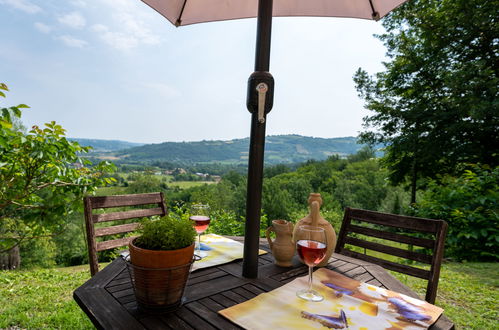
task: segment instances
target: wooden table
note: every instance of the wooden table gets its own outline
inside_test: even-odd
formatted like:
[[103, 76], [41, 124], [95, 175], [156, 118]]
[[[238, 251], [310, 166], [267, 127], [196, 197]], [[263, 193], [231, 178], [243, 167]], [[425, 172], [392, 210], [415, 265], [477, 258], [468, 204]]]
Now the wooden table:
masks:
[[[219, 310], [235, 305], [278, 287], [298, 277], [307, 275], [307, 267], [301, 264], [296, 258], [293, 262], [293, 267], [287, 268], [279, 267], [274, 264], [271, 253], [259, 257], [259, 270], [257, 280], [241, 277], [242, 261], [235, 261], [227, 264], [199, 270], [191, 273], [185, 293], [186, 302], [181, 308], [172, 313], [164, 315], [150, 315], [138, 310], [128, 270], [124, 261], [119, 257], [74, 292], [74, 299], [89, 317], [97, 328], [106, 329], [240, 329], [238, 326], [218, 314]], [[327, 267], [348, 277], [421, 299], [414, 293], [379, 266], [341, 255], [333, 254]], [[453, 324], [444, 315], [429, 329], [454, 329]], [[268, 246], [262, 245], [261, 248], [268, 250]]]

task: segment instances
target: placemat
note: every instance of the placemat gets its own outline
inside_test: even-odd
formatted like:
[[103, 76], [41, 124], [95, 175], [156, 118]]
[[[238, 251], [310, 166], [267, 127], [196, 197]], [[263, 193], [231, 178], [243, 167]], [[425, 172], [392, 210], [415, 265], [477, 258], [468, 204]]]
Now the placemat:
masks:
[[220, 311], [219, 313], [240, 326], [249, 329], [322, 329], [326, 328], [360, 330], [391, 329], [426, 329], [438, 319], [443, 310], [424, 301], [412, 298], [405, 295], [353, 280], [333, 271], [323, 268], [314, 272], [314, 289], [322, 294], [326, 298], [321, 302], [308, 302], [296, 296], [296, 291], [307, 287], [308, 276], [298, 278], [289, 283], [270, 292], [262, 294], [245, 302]]
[[[214, 266], [230, 262], [234, 260], [243, 258], [244, 245], [241, 243], [231, 239], [215, 234], [207, 234], [201, 236], [201, 250], [206, 252], [209, 255], [198, 261], [194, 262], [191, 271]], [[268, 252], [263, 250], [259, 250], [259, 256]]]

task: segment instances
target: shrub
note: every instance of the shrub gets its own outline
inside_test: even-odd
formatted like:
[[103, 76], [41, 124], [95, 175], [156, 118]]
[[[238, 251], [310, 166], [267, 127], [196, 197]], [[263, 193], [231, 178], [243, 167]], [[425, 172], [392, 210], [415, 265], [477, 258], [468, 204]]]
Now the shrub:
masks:
[[40, 267], [47, 268], [55, 266], [55, 259], [57, 250], [56, 245], [52, 237], [41, 237], [35, 239], [29, 240], [23, 243], [20, 250], [22, 263], [22, 267], [27, 269], [36, 267]]
[[491, 168], [487, 166], [469, 165], [459, 177], [444, 176], [439, 184], [435, 181], [430, 182], [428, 189], [423, 195], [421, 200], [415, 207], [416, 216], [447, 220], [449, 227], [446, 243], [446, 254], [459, 260], [498, 260], [499, 254], [499, 167]]
[[244, 236], [245, 228], [245, 222], [236, 216], [235, 212], [231, 211], [221, 210], [217, 210], [212, 212], [211, 217], [213, 220], [210, 224], [208, 232], [217, 234], [221, 235], [236, 236]]
[[141, 248], [155, 250], [174, 250], [190, 246], [194, 241], [196, 234], [191, 222], [183, 218], [174, 218], [169, 216], [165, 216], [156, 220], [147, 218], [142, 221], [140, 231], [141, 235], [135, 241], [135, 245]]

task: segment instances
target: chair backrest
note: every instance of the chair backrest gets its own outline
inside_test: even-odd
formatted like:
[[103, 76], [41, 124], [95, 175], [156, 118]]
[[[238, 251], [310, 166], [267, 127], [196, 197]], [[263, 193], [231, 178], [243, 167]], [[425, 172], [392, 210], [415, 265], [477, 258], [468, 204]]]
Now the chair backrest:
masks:
[[[107, 236], [131, 232], [137, 229], [139, 223], [135, 222], [118, 225], [100, 226], [96, 228], [95, 224], [104, 222], [126, 220], [130, 219], [154, 216], [156, 215], [163, 216], [167, 214], [163, 193], [149, 193], [145, 194], [137, 194], [106, 196], [90, 196], [84, 197], [84, 209], [88, 247], [90, 270], [92, 276], [99, 271], [98, 264], [97, 252], [127, 245], [135, 237], [127, 237], [115, 239], [103, 240]], [[94, 213], [95, 210], [114, 208], [133, 207], [138, 205], [142, 208], [133, 208], [97, 214]], [[96, 237], [101, 237], [101, 240], [97, 241]]]
[[[431, 303], [435, 302], [441, 263], [443, 258], [445, 237], [447, 232], [447, 223], [442, 220], [437, 220], [390, 214], [351, 208], [346, 208], [335, 252], [377, 264], [387, 269], [428, 280], [425, 300]], [[429, 270], [383, 259], [379, 253], [386, 254], [431, 265]], [[346, 244], [365, 249], [363, 254], [346, 248]], [[366, 250], [375, 251], [378, 256], [367, 255]], [[422, 247], [415, 252], [413, 246]], [[362, 239], [370, 236], [370, 240]]]

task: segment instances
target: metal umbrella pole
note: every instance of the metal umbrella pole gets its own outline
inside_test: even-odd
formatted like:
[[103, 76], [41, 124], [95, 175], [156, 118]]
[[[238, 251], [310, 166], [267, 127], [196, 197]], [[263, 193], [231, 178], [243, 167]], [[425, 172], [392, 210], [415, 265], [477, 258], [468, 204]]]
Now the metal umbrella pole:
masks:
[[256, 278], [258, 274], [258, 259], [260, 224], [263, 174], [266, 119], [266, 114], [271, 110], [273, 103], [274, 80], [269, 72], [271, 35], [273, 0], [259, 0], [258, 5], [256, 50], [255, 57], [255, 72], [251, 74], [248, 80], [247, 107], [252, 114], [249, 154], [246, 211], [245, 239], [242, 275], [249, 278]]

